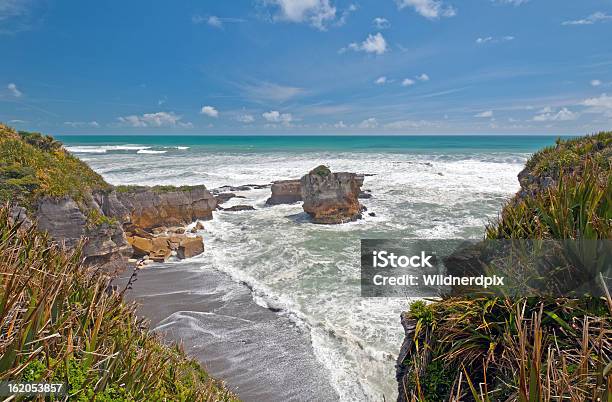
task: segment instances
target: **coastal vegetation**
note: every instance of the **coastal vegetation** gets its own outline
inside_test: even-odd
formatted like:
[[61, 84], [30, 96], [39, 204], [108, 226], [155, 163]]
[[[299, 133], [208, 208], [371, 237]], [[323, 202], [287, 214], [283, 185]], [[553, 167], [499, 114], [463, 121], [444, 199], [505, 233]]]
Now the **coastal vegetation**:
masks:
[[[84, 163], [69, 153], [53, 137], [36, 133], [18, 132], [0, 123], [0, 380], [68, 384], [68, 399], [81, 401], [176, 400], [184, 401], [205, 400], [230, 401], [237, 399], [221, 382], [211, 378], [197, 362], [187, 357], [179, 345], [167, 345], [147, 329], [146, 323], [135, 315], [135, 305], [124, 302], [123, 293], [110, 285], [111, 279], [101, 264], [108, 262], [100, 258], [102, 252], [122, 257], [131, 250], [124, 239], [122, 211], [126, 208], [114, 198], [114, 188]], [[110, 261], [125, 270], [128, 258], [118, 258]], [[101, 208], [102, 204], [118, 211], [117, 215], [108, 214]], [[45, 212], [42, 220], [36, 213], [42, 207]], [[37, 225], [46, 225], [48, 230], [38, 230]], [[164, 187], [160, 192], [173, 191], [171, 187]], [[99, 202], [94, 199], [100, 195], [107, 197]], [[89, 263], [87, 251], [94, 257]], [[27, 214], [19, 212], [24, 207]]]
[[8, 207], [4, 206], [0, 210], [0, 356], [0, 380], [67, 383], [69, 399], [83, 401], [95, 399], [102, 401], [147, 400], [153, 401], [172, 400], [190, 401], [199, 400], [231, 401], [237, 399], [221, 383], [213, 379], [194, 361], [186, 357], [180, 347], [164, 345], [158, 337], [150, 333], [141, 319], [137, 318], [134, 305], [124, 303], [121, 293], [109, 286], [110, 279], [101, 272], [83, 266], [80, 246], [70, 251], [49, 241], [47, 236], [36, 231], [34, 226], [27, 228], [11, 220]]
[[[403, 317], [409, 324], [411, 338], [404, 341], [410, 349], [398, 366], [402, 373], [399, 386], [400, 400], [436, 401], [445, 400], [501, 401], [612, 400], [612, 299], [602, 276], [598, 281], [604, 297], [586, 296], [580, 298], [535, 296], [521, 297], [450, 296], [431, 303], [414, 302]], [[565, 141], [558, 140], [556, 145], [538, 152], [527, 162], [525, 170], [519, 175], [522, 189], [503, 209], [499, 217], [486, 227], [485, 239], [569, 239], [610, 241], [612, 234], [612, 133], [607, 132]]]
[[0, 124], [0, 202], [4, 203], [8, 201], [19, 204], [28, 209], [32, 209], [39, 198], [46, 196], [58, 198], [65, 197], [70, 197], [76, 201], [82, 201], [85, 196], [93, 191], [107, 191], [112, 188], [100, 175], [96, 173], [83, 162], [66, 151], [59, 142], [49, 136], [45, 136], [38, 133], [18, 132], [7, 126]]

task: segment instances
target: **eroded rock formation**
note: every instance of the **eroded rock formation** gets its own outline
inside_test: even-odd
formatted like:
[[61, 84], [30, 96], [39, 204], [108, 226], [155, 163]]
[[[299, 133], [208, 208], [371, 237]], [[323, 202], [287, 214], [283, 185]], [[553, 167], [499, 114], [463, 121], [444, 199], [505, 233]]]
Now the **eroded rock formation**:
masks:
[[101, 194], [97, 197], [92, 197], [79, 203], [68, 197], [57, 199], [46, 197], [40, 200], [38, 207], [34, 214], [38, 229], [47, 232], [51, 237], [63, 243], [69, 247], [74, 247], [83, 238], [83, 255], [87, 264], [99, 266], [108, 272], [116, 272], [125, 268], [128, 259], [133, 251], [127, 242], [123, 232], [121, 219], [112, 218], [105, 215], [103, 209], [95, 198], [106, 201], [107, 195]]
[[364, 208], [359, 202], [358, 198], [363, 182], [363, 176], [352, 173], [344, 172], [332, 173], [326, 166], [319, 166], [301, 178], [301, 189], [303, 201], [303, 209], [311, 216], [313, 223], [328, 224], [343, 223], [360, 219]]
[[196, 220], [207, 220], [212, 219], [212, 212], [217, 207], [217, 202], [212, 194], [203, 186], [188, 186], [171, 188], [165, 187], [132, 187], [127, 191], [116, 192], [120, 202], [128, 209], [131, 223], [143, 229], [150, 229], [161, 226], [180, 226], [188, 224]]
[[293, 180], [282, 180], [273, 182], [271, 186], [271, 196], [267, 199], [266, 204], [267, 205], [291, 204], [297, 202], [302, 201], [302, 193], [301, 182], [298, 178]]

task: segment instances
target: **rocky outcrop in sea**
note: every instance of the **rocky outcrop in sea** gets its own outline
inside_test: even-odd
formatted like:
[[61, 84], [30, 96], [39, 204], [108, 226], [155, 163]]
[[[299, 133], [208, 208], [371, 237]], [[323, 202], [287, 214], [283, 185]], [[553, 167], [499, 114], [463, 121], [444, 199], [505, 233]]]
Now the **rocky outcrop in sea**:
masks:
[[302, 201], [302, 188], [300, 179], [295, 179], [293, 180], [282, 180], [273, 182], [271, 186], [271, 196], [267, 199], [266, 204], [267, 206], [283, 204], [290, 204]]
[[360, 219], [365, 208], [359, 202], [359, 196], [363, 182], [363, 176], [354, 173], [342, 172], [333, 173], [325, 166], [321, 165], [311, 171], [300, 179], [304, 211], [309, 214], [314, 223], [325, 224], [333, 224], [349, 222]]

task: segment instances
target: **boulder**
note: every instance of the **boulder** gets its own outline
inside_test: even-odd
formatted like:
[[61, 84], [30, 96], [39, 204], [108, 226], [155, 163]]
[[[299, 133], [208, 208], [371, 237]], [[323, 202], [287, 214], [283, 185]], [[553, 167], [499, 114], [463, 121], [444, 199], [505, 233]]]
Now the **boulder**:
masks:
[[225, 211], [233, 212], [242, 211], [254, 210], [256, 209], [252, 206], [248, 205], [238, 205], [234, 206], [222, 209]]
[[128, 237], [127, 239], [128, 243], [132, 246], [133, 250], [133, 256], [139, 258], [137, 257], [141, 257], [148, 256], [151, 252], [153, 248], [151, 239], [144, 238], [140, 237]]
[[178, 249], [179, 244], [183, 239], [183, 237], [179, 237], [162, 235], [160, 236], [149, 238], [140, 237], [136, 236], [128, 237], [128, 241], [134, 250], [133, 256], [138, 258], [147, 257], [157, 262], [164, 262], [172, 255], [172, 251]]
[[167, 230], [167, 228], [163, 226], [161, 226], [159, 227], [153, 228], [151, 232], [155, 235], [159, 235], [165, 233]]
[[190, 258], [203, 253], [204, 251], [204, 247], [203, 240], [201, 236], [194, 237], [187, 237], [181, 240], [177, 250], [177, 257], [183, 259]]
[[199, 230], [203, 230], [204, 229], [204, 225], [203, 222], [199, 221], [197, 223], [196, 221], [195, 229]]
[[337, 224], [352, 221], [361, 218], [361, 213], [364, 209], [358, 200], [363, 176], [352, 173], [344, 172], [332, 173], [326, 166], [319, 166], [301, 178], [301, 185], [304, 211], [310, 215], [314, 223], [327, 224]]
[[222, 193], [215, 195], [215, 199], [216, 199], [218, 205], [226, 202], [235, 197], [236, 197], [236, 194], [231, 192], [225, 192], [227, 193]]
[[266, 204], [268, 206], [282, 204], [291, 204], [297, 202], [302, 201], [301, 183], [299, 179], [289, 180], [275, 181], [271, 186], [271, 196], [267, 199]]

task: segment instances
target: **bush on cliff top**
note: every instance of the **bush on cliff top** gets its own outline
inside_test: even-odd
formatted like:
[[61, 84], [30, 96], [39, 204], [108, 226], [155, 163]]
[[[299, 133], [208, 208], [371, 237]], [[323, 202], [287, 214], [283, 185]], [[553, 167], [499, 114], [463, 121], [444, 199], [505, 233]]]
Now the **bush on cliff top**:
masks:
[[[489, 224], [486, 229], [486, 237], [490, 239], [541, 239], [545, 238], [562, 239], [612, 239], [612, 132], [565, 141], [559, 141], [555, 147], [548, 148], [535, 154], [527, 163], [526, 171], [533, 175], [543, 175], [552, 179], [553, 183], [545, 189], [540, 189], [530, 196], [517, 195], [503, 209], [499, 218]], [[572, 155], [566, 159], [568, 153]]]
[[204, 400], [229, 401], [237, 399], [222, 384], [208, 376], [197, 363], [187, 358], [180, 348], [166, 346], [155, 336], [144, 329], [143, 322], [136, 317], [134, 305], [123, 303], [122, 294], [109, 290], [109, 279], [98, 272], [93, 272], [81, 266], [80, 250], [67, 251], [49, 242], [46, 236], [31, 228], [27, 230], [9, 222], [8, 207], [1, 207], [0, 215], [0, 380], [68, 383], [69, 400], [87, 401], [95, 399], [100, 401], [167, 400], [187, 401]]
[[587, 136], [564, 140], [558, 139], [556, 145], [544, 148], [533, 155], [526, 164], [526, 169], [530, 172], [536, 175], [557, 178], [563, 173], [570, 173], [582, 167], [586, 159], [592, 159], [602, 170], [609, 170], [612, 162], [612, 132], [602, 132], [591, 136]]
[[314, 174], [322, 177], [326, 177], [330, 175], [331, 174], [331, 170], [326, 166], [324, 165], [320, 165], [310, 171], [309, 174]]
[[[407, 400], [456, 400], [493, 401], [612, 400], [612, 301], [606, 288], [607, 298], [562, 299], [533, 298], [451, 297], [429, 305], [415, 304], [406, 315], [417, 322], [413, 347], [408, 361], [403, 362], [409, 371], [400, 384], [400, 396]], [[500, 217], [486, 227], [486, 239], [612, 239], [612, 133], [601, 134], [558, 142], [556, 146], [539, 151], [527, 162], [526, 171], [528, 175], [552, 178], [550, 186], [526, 194], [519, 194], [504, 207]], [[452, 381], [439, 381], [442, 372]]]
[[29, 208], [33, 208], [37, 199], [44, 196], [48, 196], [58, 198], [68, 196], [79, 201], [90, 191], [107, 191], [112, 187], [106, 182], [86, 164], [70, 154], [62, 147], [60, 143], [49, 136], [44, 136], [37, 133], [18, 132], [0, 123], [0, 202], [14, 202]]

